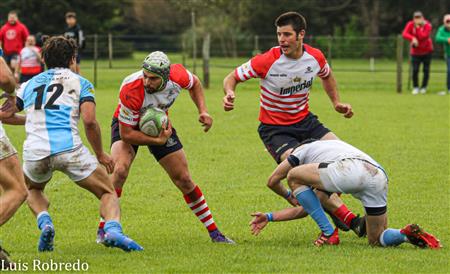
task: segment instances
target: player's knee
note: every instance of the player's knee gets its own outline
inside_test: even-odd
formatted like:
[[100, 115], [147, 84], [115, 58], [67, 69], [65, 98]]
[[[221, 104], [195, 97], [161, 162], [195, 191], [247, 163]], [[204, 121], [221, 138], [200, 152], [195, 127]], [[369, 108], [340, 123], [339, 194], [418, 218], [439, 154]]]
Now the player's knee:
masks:
[[128, 167], [124, 165], [116, 165], [114, 169], [114, 174], [120, 182], [124, 182], [127, 179], [129, 171]]
[[184, 173], [177, 176], [173, 179], [175, 183], [178, 187], [183, 193], [191, 191], [193, 188], [194, 183], [193, 182], [189, 174], [188, 173]]

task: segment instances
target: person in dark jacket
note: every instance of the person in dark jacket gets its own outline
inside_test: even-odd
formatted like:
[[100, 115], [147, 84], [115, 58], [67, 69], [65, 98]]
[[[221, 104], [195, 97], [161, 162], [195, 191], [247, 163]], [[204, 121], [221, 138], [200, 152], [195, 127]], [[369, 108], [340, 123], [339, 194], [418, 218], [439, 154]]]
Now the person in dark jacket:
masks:
[[66, 13], [65, 18], [66, 22], [66, 26], [64, 36], [67, 38], [71, 38], [75, 40], [77, 44], [78, 48], [77, 54], [76, 57], [76, 65], [75, 72], [79, 74], [80, 74], [80, 70], [81, 52], [84, 47], [84, 37], [83, 32], [80, 25], [77, 22], [77, 20], [76, 13], [71, 11]]

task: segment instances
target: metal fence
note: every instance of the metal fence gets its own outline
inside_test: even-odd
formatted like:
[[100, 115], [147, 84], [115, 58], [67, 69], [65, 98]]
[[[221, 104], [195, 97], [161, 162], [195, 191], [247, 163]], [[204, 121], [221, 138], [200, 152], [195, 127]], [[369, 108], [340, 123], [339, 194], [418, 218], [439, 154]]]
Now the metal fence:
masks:
[[[105, 60], [109, 62], [100, 62], [104, 67], [106, 63], [108, 68], [120, 68], [135, 67], [136, 63], [119, 61], [132, 57], [136, 51], [147, 52], [158, 50], [170, 53], [179, 53], [182, 57], [182, 64], [188, 59], [193, 61], [193, 71], [197, 66], [197, 59], [192, 57], [203, 58], [203, 64], [204, 78], [209, 78], [209, 67], [219, 67], [232, 68], [238, 65], [232, 62], [209, 62], [209, 58], [220, 57], [230, 58], [251, 57], [258, 53], [266, 51], [278, 43], [275, 35], [241, 35], [234, 37], [220, 37], [212, 35], [196, 35], [195, 44], [192, 39], [193, 35], [86, 35], [86, 46], [82, 53], [84, 59], [94, 59], [94, 81], [96, 81], [97, 69], [99, 60]], [[343, 71], [347, 70], [357, 72], [366, 71], [373, 71], [396, 72], [398, 81], [396, 90], [401, 91], [402, 87], [401, 79], [404, 72], [402, 66], [403, 62], [409, 58], [409, 44], [399, 36], [384, 37], [314, 36], [305, 36], [304, 42], [321, 49], [330, 64], [337, 59], [366, 59], [368, 64], [365, 68], [356, 70], [352, 66], [332, 68], [336, 71]], [[385, 60], [396, 61], [397, 66], [384, 67], [376, 70], [375, 61], [380, 59]], [[442, 46], [436, 46], [433, 54], [435, 58], [443, 58]]]

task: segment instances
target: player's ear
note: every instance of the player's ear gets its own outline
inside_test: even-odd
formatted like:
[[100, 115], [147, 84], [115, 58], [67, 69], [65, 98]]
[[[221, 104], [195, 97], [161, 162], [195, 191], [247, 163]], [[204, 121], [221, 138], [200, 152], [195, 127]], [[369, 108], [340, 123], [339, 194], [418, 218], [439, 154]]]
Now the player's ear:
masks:
[[304, 38], [305, 34], [305, 30], [302, 30], [298, 33], [297, 40], [302, 40]]

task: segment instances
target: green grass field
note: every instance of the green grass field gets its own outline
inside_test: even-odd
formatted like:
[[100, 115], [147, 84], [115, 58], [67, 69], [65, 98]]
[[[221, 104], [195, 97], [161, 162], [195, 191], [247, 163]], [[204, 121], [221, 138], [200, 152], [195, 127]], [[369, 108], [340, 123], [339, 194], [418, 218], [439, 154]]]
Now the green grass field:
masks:
[[[436, 96], [436, 92], [444, 88], [445, 74], [431, 72], [430, 95], [411, 96], [409, 92], [395, 93], [395, 72], [360, 72], [368, 68], [368, 61], [334, 60], [335, 74], [339, 84], [342, 101], [351, 103], [355, 112], [353, 119], [345, 119], [334, 111], [318, 80], [315, 84], [311, 96], [310, 107], [320, 120], [341, 138], [370, 154], [385, 167], [390, 177], [388, 210], [390, 228], [402, 228], [406, 223], [416, 222], [440, 238], [445, 248], [439, 251], [421, 250], [407, 244], [394, 248], [373, 248], [368, 246], [367, 240], [357, 238], [351, 233], [341, 233], [341, 245], [334, 247], [315, 248], [312, 244], [319, 230], [310, 218], [282, 223], [272, 223], [257, 237], [251, 236], [248, 225], [251, 212], [277, 210], [289, 205], [265, 186], [267, 178], [275, 167], [275, 163], [264, 149], [257, 133], [259, 104], [258, 81], [253, 80], [239, 86], [237, 93], [236, 108], [233, 112], [225, 113], [222, 108], [222, 79], [231, 69], [215, 67], [211, 68], [211, 86], [206, 92], [207, 104], [214, 121], [212, 130], [206, 135], [197, 121], [197, 111], [186, 91], [182, 94], [170, 111], [170, 117], [184, 145], [193, 178], [203, 191], [217, 223], [222, 231], [238, 243], [234, 246], [212, 244], [205, 230], [186, 205], [181, 194], [146, 149], [141, 148], [128, 178], [121, 201], [123, 226], [126, 233], [144, 246], [145, 251], [138, 253], [125, 253], [118, 249], [107, 249], [95, 243], [98, 214], [98, 203], [94, 196], [79, 188], [61, 173], [56, 173], [46, 190], [51, 202], [50, 210], [56, 229], [55, 252], [42, 254], [37, 252], [38, 231], [35, 219], [25, 204], [8, 223], [1, 227], [2, 246], [11, 252], [14, 260], [31, 264], [33, 260], [64, 262], [74, 262], [78, 259], [89, 264], [89, 273], [144, 273], [163, 272], [220, 273], [224, 272], [353, 273], [449, 273], [449, 128], [449, 97]], [[118, 89], [123, 78], [139, 66], [144, 55], [138, 53], [133, 60], [116, 61], [113, 66], [129, 68], [107, 70], [105, 61], [100, 64], [96, 94], [98, 118], [102, 128], [104, 147], [109, 148], [110, 121], [118, 100]], [[22, 127], [4, 126], [15, 147], [21, 148], [25, 135]], [[348, 194], [343, 198], [354, 212], [363, 213], [362, 205]], [[244, 59], [214, 59], [215, 64], [236, 65], [242, 63]], [[92, 80], [92, 63], [82, 62], [82, 73]], [[376, 67], [395, 70], [395, 63], [381, 60]], [[444, 63], [437, 60], [432, 64], [432, 70], [445, 71]], [[171, 56], [174, 61], [180, 61], [180, 56]], [[339, 68], [353, 69], [340, 72]]]

